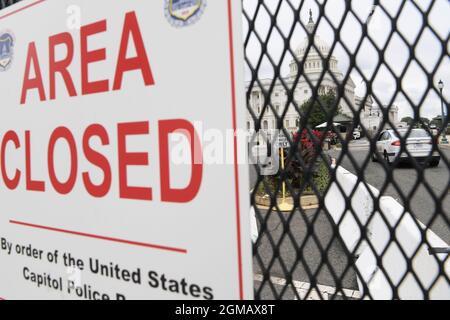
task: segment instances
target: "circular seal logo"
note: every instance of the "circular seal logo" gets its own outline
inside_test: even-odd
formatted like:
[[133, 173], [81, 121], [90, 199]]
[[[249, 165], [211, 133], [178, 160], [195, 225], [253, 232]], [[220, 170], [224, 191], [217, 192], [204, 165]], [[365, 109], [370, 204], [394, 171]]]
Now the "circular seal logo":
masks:
[[14, 54], [15, 39], [13, 33], [9, 31], [0, 31], [0, 72], [3, 72], [8, 70], [11, 66], [13, 60]]
[[165, 15], [167, 19], [173, 26], [178, 27], [183, 27], [194, 24], [196, 22], [201, 18], [206, 7], [206, 0], [165, 0]]

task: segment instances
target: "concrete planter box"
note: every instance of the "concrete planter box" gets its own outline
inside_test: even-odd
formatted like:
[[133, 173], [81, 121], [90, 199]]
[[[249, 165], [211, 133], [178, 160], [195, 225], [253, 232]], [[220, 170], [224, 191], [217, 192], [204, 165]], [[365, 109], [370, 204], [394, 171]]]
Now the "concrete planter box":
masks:
[[[300, 204], [303, 209], [308, 209], [317, 208], [318, 206], [318, 199], [316, 195], [304, 195], [300, 197]], [[255, 201], [258, 206], [265, 208], [269, 208], [271, 203], [271, 199], [268, 195], [264, 196], [260, 196], [256, 195], [255, 197]], [[292, 197], [288, 196], [285, 200], [286, 203], [292, 206], [294, 202]], [[281, 204], [283, 200], [280, 196], [278, 199], [277, 197], [277, 204]]]

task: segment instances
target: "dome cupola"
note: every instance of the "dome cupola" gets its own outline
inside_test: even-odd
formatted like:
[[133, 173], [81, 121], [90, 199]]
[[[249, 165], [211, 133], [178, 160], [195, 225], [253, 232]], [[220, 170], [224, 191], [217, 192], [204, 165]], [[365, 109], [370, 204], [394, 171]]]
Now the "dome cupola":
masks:
[[[315, 34], [316, 24], [313, 18], [311, 9], [309, 12], [309, 20], [306, 29], [308, 34], [294, 52], [298, 63], [293, 59], [290, 65], [290, 73], [292, 77], [295, 77], [298, 71], [298, 64], [303, 62], [305, 73], [321, 72], [323, 67], [323, 58], [327, 58], [330, 54], [331, 48], [319, 35]], [[337, 66], [337, 60], [333, 55], [328, 59], [329, 65], [329, 70], [333, 72], [339, 72]], [[314, 46], [310, 46], [310, 36], [313, 35], [313, 40]], [[307, 51], [308, 51], [308, 55], [305, 57]]]

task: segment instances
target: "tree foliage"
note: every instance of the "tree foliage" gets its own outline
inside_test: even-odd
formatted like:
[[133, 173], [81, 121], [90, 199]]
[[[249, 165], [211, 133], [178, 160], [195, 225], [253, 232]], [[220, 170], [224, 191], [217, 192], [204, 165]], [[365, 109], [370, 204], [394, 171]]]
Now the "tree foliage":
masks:
[[300, 109], [303, 114], [309, 114], [306, 122], [306, 126], [310, 128], [314, 128], [319, 125], [325, 122], [332, 122], [335, 115], [336, 115], [342, 111], [339, 107], [335, 111], [336, 98], [333, 92], [331, 91], [327, 93], [319, 96], [317, 99], [313, 100], [312, 98], [303, 103]]
[[414, 120], [412, 117], [408, 116], [407, 117], [403, 117], [401, 120], [401, 122], [403, 122], [407, 124], [408, 126], [413, 125], [411, 124], [415, 121]]
[[428, 118], [424, 117], [422, 117], [417, 121], [411, 117], [409, 116], [401, 118], [401, 122], [402, 122], [406, 123], [408, 126], [412, 126], [417, 128], [428, 127], [430, 123], [430, 121]]

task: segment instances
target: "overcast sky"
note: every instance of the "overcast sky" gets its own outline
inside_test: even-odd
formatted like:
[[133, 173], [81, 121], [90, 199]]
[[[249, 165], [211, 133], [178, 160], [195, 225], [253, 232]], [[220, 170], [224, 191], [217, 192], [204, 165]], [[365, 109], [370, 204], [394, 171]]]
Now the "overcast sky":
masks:
[[[390, 17], [395, 17], [403, 5], [396, 27], [401, 33], [409, 44], [414, 44], [423, 26], [426, 22], [421, 13], [414, 5], [413, 1], [385, 0], [380, 2], [387, 12], [378, 7], [369, 24], [369, 35], [379, 49], [387, 48], [384, 59], [397, 77], [407, 70], [401, 81], [402, 87], [414, 104], [418, 105], [425, 94], [426, 99], [420, 107], [420, 115], [431, 118], [441, 113], [440, 97], [434, 91], [427, 92], [428, 82], [427, 76], [415, 61], [406, 68], [410, 56], [409, 47], [397, 34], [387, 42], [393, 28]], [[307, 34], [298, 23], [299, 18], [306, 26], [309, 16], [309, 9], [312, 9], [316, 24], [319, 16], [319, 4], [325, 4], [325, 13], [330, 22], [322, 18], [319, 23], [317, 34], [330, 45], [334, 42], [334, 33], [332, 28], [337, 28], [341, 21], [346, 20], [343, 26], [338, 32], [343, 43], [353, 54], [362, 36], [362, 29], [356, 17], [363, 21], [366, 20], [374, 4], [374, 0], [357, 0], [349, 1], [341, 0], [263, 0], [272, 13], [281, 1], [282, 5], [276, 20], [285, 37], [290, 32], [292, 25], [296, 20], [296, 27], [290, 42], [292, 50], [298, 47]], [[430, 74], [439, 63], [437, 71], [433, 74], [434, 85], [441, 79], [446, 83], [444, 90], [445, 101], [449, 101], [450, 93], [450, 61], [448, 53], [450, 45], [447, 40], [450, 32], [450, 0], [416, 0], [414, 3], [425, 12], [431, 8], [428, 18], [429, 24], [446, 45], [445, 57], [441, 60], [442, 48], [441, 41], [427, 28], [420, 37], [414, 54]], [[387, 68], [382, 67], [378, 72], [372, 87], [374, 93], [383, 104], [388, 104], [395, 95], [394, 103], [399, 106], [399, 118], [413, 114], [411, 106], [403, 94], [397, 94], [395, 79]], [[378, 54], [375, 47], [366, 39], [356, 56], [356, 63], [366, 78], [372, 77], [378, 64]], [[293, 57], [288, 55], [280, 62], [283, 44], [280, 34], [275, 29], [269, 40], [268, 49], [271, 56], [278, 63], [282, 63], [284, 76], [290, 72], [288, 66]], [[266, 39], [270, 24], [268, 12], [263, 9], [258, 14], [255, 27], [261, 38]], [[349, 70], [349, 56], [339, 43], [333, 52], [339, 62], [339, 68], [345, 75]], [[254, 64], [259, 59], [261, 48], [256, 38], [252, 36], [246, 55]], [[359, 72], [353, 69], [350, 74], [356, 85], [356, 95], [365, 96], [365, 85]], [[269, 78], [273, 75], [272, 68], [266, 58], [258, 73], [261, 78]], [[253, 17], [258, 0], [244, 0], [244, 9], [249, 16]], [[301, 17], [297, 17], [289, 6], [288, 1], [296, 8], [302, 6]], [[348, 14], [344, 19], [346, 3], [350, 3], [354, 14]], [[248, 23], [244, 18], [244, 37], [248, 31]], [[246, 76], [248, 81], [250, 75], [247, 69]]]

